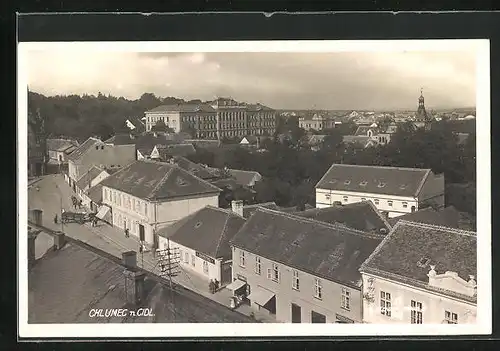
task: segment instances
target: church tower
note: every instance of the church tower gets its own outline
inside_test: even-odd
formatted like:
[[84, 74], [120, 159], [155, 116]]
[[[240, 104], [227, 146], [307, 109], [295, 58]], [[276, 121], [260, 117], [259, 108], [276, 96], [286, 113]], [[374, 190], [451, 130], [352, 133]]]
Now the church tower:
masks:
[[428, 114], [425, 108], [425, 100], [423, 95], [423, 91], [421, 88], [421, 94], [418, 100], [418, 107], [417, 112], [415, 118], [415, 126], [419, 128], [424, 128], [428, 131], [431, 127], [431, 123], [434, 121], [433, 120], [432, 116]]

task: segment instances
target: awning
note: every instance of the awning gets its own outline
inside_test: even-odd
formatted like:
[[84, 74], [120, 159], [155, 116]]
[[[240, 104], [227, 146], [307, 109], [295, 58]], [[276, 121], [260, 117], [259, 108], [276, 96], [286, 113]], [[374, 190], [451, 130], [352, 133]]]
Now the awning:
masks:
[[109, 211], [111, 210], [109, 206], [104, 205], [102, 206], [101, 206], [97, 214], [96, 213], [96, 217], [102, 220], [104, 220], [104, 218]]
[[337, 313], [336, 315], [337, 323], [354, 323], [354, 320], [351, 319], [341, 315]]
[[246, 282], [238, 279], [234, 281], [233, 282], [226, 286], [226, 288], [230, 290], [235, 291], [241, 288], [246, 285]]
[[260, 287], [257, 287], [252, 290], [250, 294], [247, 298], [251, 301], [255, 303], [260, 306], [265, 306], [275, 295], [275, 293]]

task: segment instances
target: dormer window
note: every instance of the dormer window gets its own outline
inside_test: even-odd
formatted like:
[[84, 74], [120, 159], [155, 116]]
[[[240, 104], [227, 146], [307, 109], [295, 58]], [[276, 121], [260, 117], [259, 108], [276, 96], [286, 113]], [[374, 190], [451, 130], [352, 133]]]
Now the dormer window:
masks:
[[406, 190], [406, 184], [402, 184], [401, 186], [400, 184], [400, 189], [404, 190], [405, 188]]
[[366, 186], [367, 185], [367, 181], [363, 181], [358, 184], [361, 186]]
[[420, 268], [425, 268], [430, 262], [430, 258], [426, 257], [422, 257], [417, 263], [417, 266], [422, 267]]
[[380, 182], [378, 185], [379, 188], [381, 188], [385, 187], [386, 183], [384, 182]]
[[350, 180], [345, 180], [344, 183], [344, 185], [349, 185], [350, 184]]

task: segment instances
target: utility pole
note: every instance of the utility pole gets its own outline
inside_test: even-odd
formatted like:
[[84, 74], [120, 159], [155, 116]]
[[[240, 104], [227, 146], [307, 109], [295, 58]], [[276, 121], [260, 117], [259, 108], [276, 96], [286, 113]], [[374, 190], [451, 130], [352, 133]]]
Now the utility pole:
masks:
[[158, 256], [160, 267], [160, 273], [163, 278], [168, 278], [172, 304], [172, 309], [175, 322], [175, 310], [173, 286], [173, 282], [172, 278], [179, 274], [179, 263], [180, 259], [179, 252], [177, 247], [173, 248], [170, 247], [170, 241], [171, 240], [167, 239], [167, 244], [165, 249], [160, 251], [159, 258]]

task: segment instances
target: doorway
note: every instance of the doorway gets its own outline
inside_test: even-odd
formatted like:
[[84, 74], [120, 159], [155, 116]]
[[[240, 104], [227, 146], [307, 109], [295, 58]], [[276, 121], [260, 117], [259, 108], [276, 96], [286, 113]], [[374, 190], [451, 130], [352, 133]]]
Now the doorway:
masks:
[[301, 323], [301, 306], [300, 306], [293, 303], [291, 304], [292, 322], [293, 323]]
[[142, 243], [145, 239], [145, 230], [144, 225], [140, 224], [139, 225], [139, 239]]
[[322, 314], [318, 313], [314, 311], [312, 311], [311, 314], [311, 323], [326, 323], [326, 316]]

